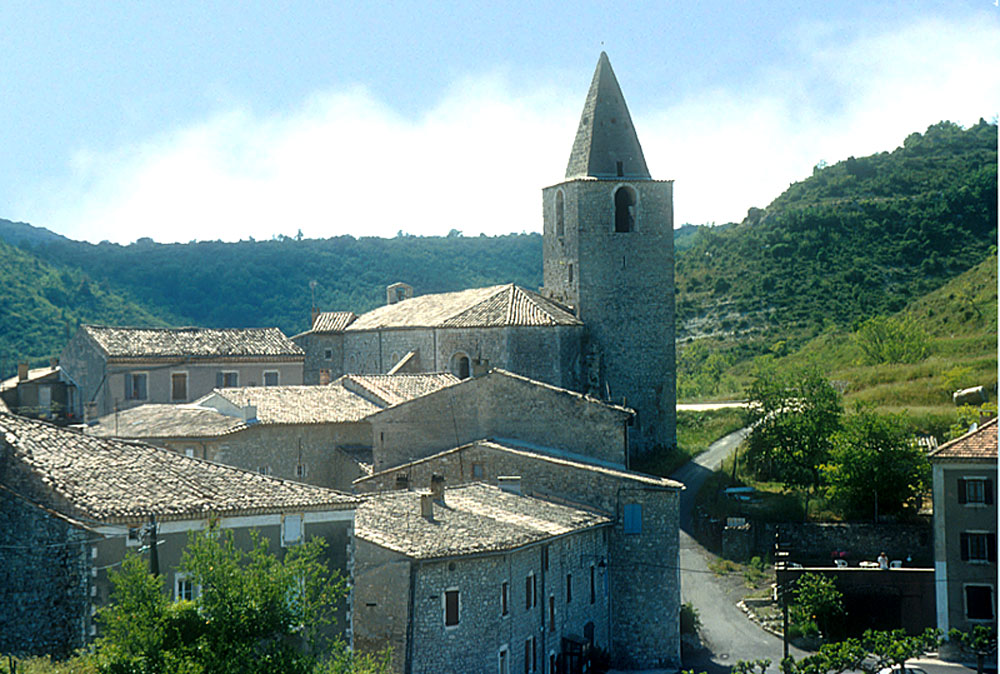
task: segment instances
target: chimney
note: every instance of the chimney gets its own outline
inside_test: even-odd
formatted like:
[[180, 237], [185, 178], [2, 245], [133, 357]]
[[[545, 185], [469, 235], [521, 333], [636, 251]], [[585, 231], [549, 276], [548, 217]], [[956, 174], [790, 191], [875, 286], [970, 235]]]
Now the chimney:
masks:
[[409, 479], [408, 474], [404, 473], [397, 473], [395, 481], [395, 490], [405, 490], [409, 489]]
[[502, 491], [513, 494], [521, 495], [521, 476], [498, 476], [497, 478], [499, 487]]
[[59, 362], [59, 358], [50, 358], [50, 366], [53, 370], [54, 369], [59, 366], [60, 360]]
[[315, 326], [316, 320], [320, 313], [317, 307], [313, 306], [311, 310], [311, 315], [310, 330]]
[[94, 421], [98, 418], [97, 411], [97, 402], [86, 402], [84, 405], [84, 423], [88, 425], [93, 421]]
[[430, 484], [430, 488], [433, 500], [439, 503], [444, 503], [445, 493], [445, 479], [443, 475], [434, 473], [431, 477]]
[[472, 377], [479, 377], [488, 373], [490, 369], [488, 359], [477, 358], [472, 360]]
[[407, 284], [401, 282], [397, 282], [386, 287], [387, 297], [387, 306], [413, 297], [413, 288]]
[[256, 420], [257, 416], [257, 406], [249, 404], [241, 408], [242, 418], [246, 421], [252, 421]]
[[23, 381], [28, 379], [29, 371], [29, 362], [22, 362], [18, 364], [18, 380]]
[[422, 517], [429, 520], [433, 520], [433, 507], [434, 495], [431, 493], [420, 493], [420, 508]]

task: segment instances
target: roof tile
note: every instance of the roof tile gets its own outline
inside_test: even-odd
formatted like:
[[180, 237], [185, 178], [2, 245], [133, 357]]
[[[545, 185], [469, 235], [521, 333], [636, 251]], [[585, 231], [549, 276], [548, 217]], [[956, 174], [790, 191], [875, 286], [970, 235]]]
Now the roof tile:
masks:
[[299, 359], [304, 357], [304, 352], [277, 328], [210, 329], [206, 328], [153, 328], [111, 327], [86, 325], [81, 328], [112, 358], [210, 357], [286, 357]]
[[970, 431], [963, 435], [942, 445], [928, 455], [933, 460], [964, 459], [997, 459], [998, 440], [997, 425], [997, 419], [993, 418], [981, 424], [974, 430]]

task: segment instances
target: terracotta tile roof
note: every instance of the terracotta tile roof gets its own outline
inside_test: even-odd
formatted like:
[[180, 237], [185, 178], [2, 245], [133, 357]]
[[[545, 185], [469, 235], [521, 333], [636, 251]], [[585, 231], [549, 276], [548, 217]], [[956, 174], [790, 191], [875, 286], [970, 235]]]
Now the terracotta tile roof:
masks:
[[443, 505], [435, 502], [432, 520], [421, 517], [420, 492], [408, 491], [386, 492], [367, 498], [355, 513], [355, 533], [357, 537], [416, 559], [429, 559], [509, 550], [564, 534], [610, 524], [609, 518], [596, 513], [529, 497], [507, 493], [495, 487], [481, 483], [446, 489]]
[[242, 419], [226, 415], [215, 409], [190, 405], [146, 404], [101, 417], [96, 423], [84, 429], [86, 434], [101, 437], [113, 437], [138, 439], [150, 438], [211, 437], [224, 435], [247, 427], [247, 423]]
[[0, 382], [0, 390], [5, 390], [15, 388], [21, 383], [28, 383], [37, 381], [53, 376], [58, 377], [61, 370], [59, 365], [53, 367], [49, 366], [35, 369], [29, 369], [26, 380], [20, 380], [18, 376], [16, 375]]
[[84, 325], [80, 329], [86, 332], [110, 358], [148, 358], [181, 357], [209, 358], [213, 357], [240, 358], [269, 357], [273, 358], [304, 359], [304, 352], [277, 328], [210, 329], [206, 328], [149, 328], [111, 327]]
[[563, 308], [538, 294], [511, 284], [446, 293], [423, 295], [378, 308], [362, 315], [346, 328], [346, 332], [403, 327], [485, 327], [582, 325], [580, 320]]
[[317, 315], [311, 327], [311, 332], [318, 333], [343, 332], [347, 326], [351, 324], [357, 317], [355, 313], [347, 311], [348, 312], [322, 312]]
[[333, 490], [279, 479], [180, 455], [141, 443], [87, 436], [79, 432], [8, 414], [0, 414], [0, 448], [6, 468], [1, 481], [11, 490], [70, 516], [109, 523], [132, 522], [154, 513], [162, 519], [183, 519], [211, 514], [249, 514], [295, 510], [350, 510], [359, 502], [356, 498]]
[[349, 390], [342, 385], [336, 383], [325, 386], [305, 386], [246, 387], [217, 389], [195, 404], [203, 404], [213, 394], [221, 397], [238, 407], [253, 405], [257, 407], [257, 420], [264, 424], [291, 424], [342, 423], [359, 421], [382, 408], [378, 405]]
[[347, 388], [383, 406], [395, 405], [458, 383], [460, 379], [450, 373], [421, 373], [419, 374], [370, 375], [346, 375], [338, 380]]
[[960, 437], [943, 444], [936, 450], [929, 454], [930, 460], [969, 459], [997, 459], [998, 440], [997, 425], [997, 419], [993, 418], [981, 424], [974, 430], [968, 432]]

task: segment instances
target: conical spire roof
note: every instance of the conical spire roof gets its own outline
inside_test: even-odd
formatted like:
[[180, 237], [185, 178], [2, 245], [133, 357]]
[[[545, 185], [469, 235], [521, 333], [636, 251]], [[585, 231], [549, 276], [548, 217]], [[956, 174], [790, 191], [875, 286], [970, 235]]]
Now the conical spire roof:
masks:
[[602, 52], [600, 56], [586, 100], [566, 172], [566, 179], [587, 176], [602, 178], [617, 177], [651, 179], [650, 175], [624, 98], [606, 53]]

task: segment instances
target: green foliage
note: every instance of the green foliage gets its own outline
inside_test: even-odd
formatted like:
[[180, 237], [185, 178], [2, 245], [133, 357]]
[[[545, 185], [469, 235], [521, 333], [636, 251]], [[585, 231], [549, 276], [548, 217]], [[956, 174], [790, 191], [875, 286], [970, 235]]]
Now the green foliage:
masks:
[[954, 439], [963, 435], [968, 432], [973, 423], [978, 423], [983, 417], [992, 417], [997, 415], [998, 406], [996, 402], [987, 402], [978, 406], [968, 405], [961, 405], [955, 411], [957, 419], [949, 428], [948, 439]]
[[910, 636], [902, 630], [886, 631], [866, 631], [860, 639], [851, 638], [821, 646], [817, 653], [796, 661], [790, 656], [783, 660], [780, 667], [783, 674], [840, 674], [844, 672], [863, 672], [867, 674], [876, 674], [887, 667], [900, 666], [908, 659], [916, 658], [936, 649], [939, 642], [939, 632], [929, 628], [923, 634]]
[[744, 456], [746, 465], [758, 478], [775, 479], [790, 487], [810, 488], [813, 492], [819, 487], [822, 477], [821, 465], [829, 461], [832, 434], [839, 428], [841, 409], [840, 395], [815, 368], [785, 374], [768, 365], [763, 365], [746, 392], [748, 403], [746, 422], [752, 429], [746, 441]]
[[822, 636], [829, 636], [832, 630], [838, 627], [837, 622], [844, 616], [843, 595], [836, 587], [833, 579], [819, 574], [805, 573], [798, 579], [794, 592], [794, 599], [790, 606], [790, 619], [800, 627], [814, 623]]
[[914, 321], [888, 316], [873, 316], [862, 323], [853, 336], [863, 355], [863, 363], [871, 365], [882, 363], [915, 363], [925, 358], [928, 352], [928, 341], [926, 333]]
[[688, 634], [693, 635], [697, 633], [702, 624], [700, 619], [699, 612], [691, 602], [686, 602], [681, 605], [680, 612], [680, 630], [681, 634]]
[[151, 576], [138, 556], [127, 557], [120, 572], [112, 574], [113, 589], [110, 605], [99, 612], [104, 633], [96, 645], [96, 657], [102, 674], [246, 674], [280, 672], [291, 674], [366, 672], [375, 674], [387, 670], [388, 654], [373, 658], [354, 658], [326, 628], [332, 624], [334, 608], [347, 592], [339, 574], [329, 571], [323, 559], [325, 544], [320, 538], [288, 550], [281, 560], [269, 552], [267, 541], [254, 532], [252, 549], [246, 553], [235, 546], [231, 532], [213, 530], [192, 534], [179, 567], [201, 591], [193, 602], [170, 603], [164, 594], [162, 577]]
[[997, 634], [995, 626], [976, 625], [968, 633], [954, 628], [949, 631], [948, 636], [949, 640], [958, 645], [961, 650], [975, 655], [977, 659], [977, 674], [982, 674], [986, 657], [997, 652]]
[[828, 498], [835, 509], [848, 518], [871, 517], [877, 522], [879, 515], [897, 515], [908, 509], [916, 510], [930, 482], [930, 465], [923, 450], [914, 443], [910, 424], [905, 414], [878, 414], [868, 405], [857, 404], [854, 413], [844, 417], [842, 429], [835, 433], [829, 463], [823, 466]]

